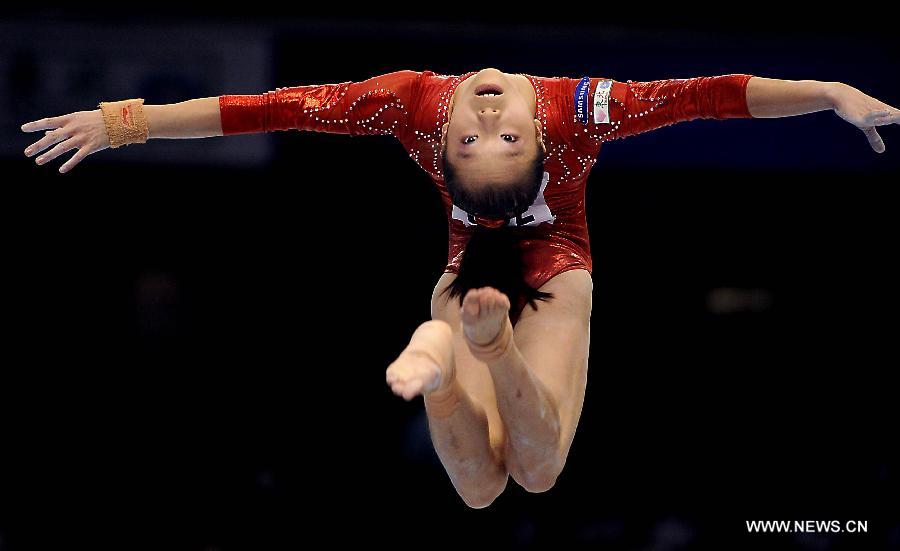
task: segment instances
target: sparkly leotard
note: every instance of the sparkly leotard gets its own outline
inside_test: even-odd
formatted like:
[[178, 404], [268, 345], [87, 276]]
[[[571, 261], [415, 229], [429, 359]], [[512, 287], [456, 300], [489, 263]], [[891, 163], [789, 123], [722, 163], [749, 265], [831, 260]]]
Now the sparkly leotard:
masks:
[[[602, 143], [680, 122], [703, 118], [751, 118], [746, 102], [746, 85], [752, 75], [741, 74], [636, 82], [597, 77], [539, 77], [523, 74], [534, 85], [537, 117], [543, 125], [543, 141], [547, 148], [544, 177], [538, 197], [524, 214], [507, 222], [521, 228], [526, 281], [537, 289], [555, 275], [571, 269], [593, 270], [585, 211], [585, 192], [588, 175], [596, 160]], [[475, 74], [443, 75], [428, 71], [400, 70], [356, 82], [285, 87], [257, 95], [219, 95], [223, 135], [282, 130], [305, 130], [356, 135], [392, 135], [400, 141], [414, 161], [427, 172], [439, 190], [448, 216], [449, 230], [448, 262], [443, 271], [457, 273], [464, 248], [474, 228], [475, 218], [453, 205], [442, 178], [440, 157], [441, 126], [447, 121], [450, 97], [462, 81]]]

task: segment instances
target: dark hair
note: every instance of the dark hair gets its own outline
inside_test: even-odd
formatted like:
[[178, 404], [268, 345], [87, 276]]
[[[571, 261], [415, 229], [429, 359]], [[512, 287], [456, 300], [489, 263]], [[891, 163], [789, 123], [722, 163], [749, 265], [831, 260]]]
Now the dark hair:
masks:
[[453, 204], [470, 214], [491, 217], [512, 217], [526, 210], [538, 196], [544, 172], [544, 149], [538, 144], [536, 157], [529, 168], [519, 180], [498, 185], [481, 185], [473, 187], [462, 184], [453, 165], [447, 159], [447, 147], [446, 142], [441, 149], [442, 169], [445, 184]]
[[[449, 292], [450, 299], [457, 296], [461, 305], [466, 294], [472, 288], [491, 286], [506, 294], [513, 313], [523, 300], [537, 310], [536, 300], [552, 300], [553, 293], [539, 291], [525, 282], [520, 243], [522, 235], [535, 229], [527, 226], [504, 226], [493, 228], [476, 225], [464, 249], [457, 277], [442, 290], [441, 294]], [[444, 182], [455, 205], [471, 214], [493, 217], [515, 216], [522, 213], [533, 203], [539, 192], [544, 172], [544, 152], [540, 145], [532, 167], [521, 181], [497, 186], [482, 185], [477, 192], [472, 192], [460, 183], [451, 163], [447, 161], [446, 148], [444, 144], [442, 155]]]

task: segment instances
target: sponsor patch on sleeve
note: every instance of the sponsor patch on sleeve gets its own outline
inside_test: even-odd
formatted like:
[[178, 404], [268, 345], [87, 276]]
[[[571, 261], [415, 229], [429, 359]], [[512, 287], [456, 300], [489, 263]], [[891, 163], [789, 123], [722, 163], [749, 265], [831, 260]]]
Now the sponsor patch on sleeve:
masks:
[[574, 98], [575, 114], [579, 122], [586, 125], [589, 119], [590, 78], [586, 75], [579, 83], [575, 89]]
[[610, 79], [604, 79], [598, 81], [594, 94], [593, 102], [594, 124], [610, 124], [609, 109], [609, 97], [613, 81]]

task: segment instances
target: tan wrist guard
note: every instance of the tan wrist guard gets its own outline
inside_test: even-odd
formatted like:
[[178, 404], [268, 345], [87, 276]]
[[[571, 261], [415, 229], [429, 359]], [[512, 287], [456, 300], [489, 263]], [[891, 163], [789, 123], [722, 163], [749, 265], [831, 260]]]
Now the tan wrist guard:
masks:
[[99, 102], [110, 143], [110, 147], [114, 148], [133, 143], [145, 143], [149, 136], [149, 126], [143, 110], [143, 98], [135, 98], [113, 102]]
[[483, 344], [477, 344], [470, 340], [464, 331], [464, 333], [468, 346], [472, 354], [475, 358], [487, 363], [498, 359], [505, 355], [513, 342], [513, 337], [514, 333], [510, 319], [506, 317], [498, 334], [491, 342]]

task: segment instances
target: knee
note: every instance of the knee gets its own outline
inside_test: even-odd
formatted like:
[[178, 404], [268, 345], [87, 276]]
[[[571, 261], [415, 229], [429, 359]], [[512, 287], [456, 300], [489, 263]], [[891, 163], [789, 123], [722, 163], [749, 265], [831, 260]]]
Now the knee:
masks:
[[561, 470], [554, 466], [545, 464], [540, 466], [524, 469], [517, 469], [510, 473], [515, 481], [527, 491], [531, 493], [541, 493], [550, 490], [555, 484]]
[[531, 493], [541, 493], [550, 490], [555, 484], [557, 479], [557, 475], [546, 473], [542, 473], [528, 476], [519, 484], [527, 491]]
[[504, 475], [489, 484], [463, 489], [457, 488], [458, 493], [468, 507], [475, 509], [482, 509], [487, 507], [492, 504], [497, 497], [502, 494], [507, 485], [508, 475]]

